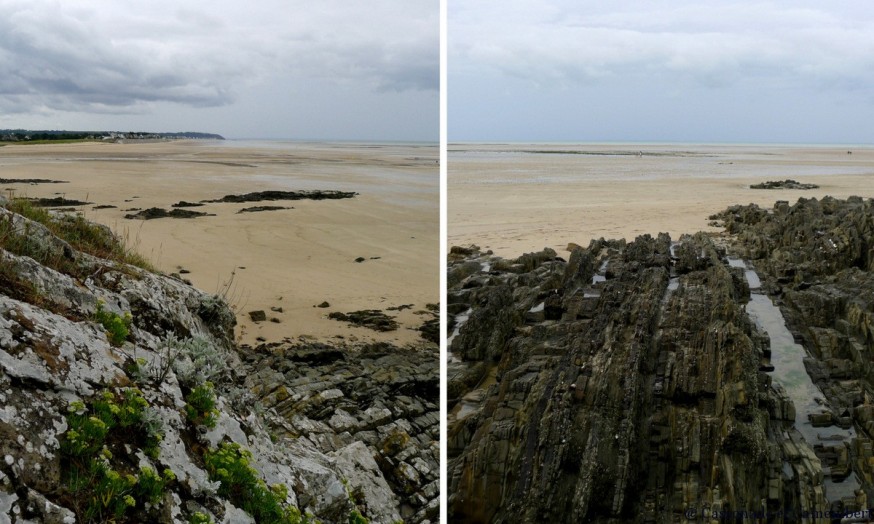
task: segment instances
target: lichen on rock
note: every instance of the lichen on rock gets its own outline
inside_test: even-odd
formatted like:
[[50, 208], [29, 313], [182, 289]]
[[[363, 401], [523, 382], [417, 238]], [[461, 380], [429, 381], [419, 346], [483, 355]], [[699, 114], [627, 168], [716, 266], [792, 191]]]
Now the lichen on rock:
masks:
[[[0, 519], [58, 522], [113, 520], [117, 522], [187, 522], [193, 518], [222, 522], [250, 521], [260, 508], [244, 509], [228, 497], [228, 481], [206, 466], [206, 455], [231, 443], [239, 447], [255, 484], [264, 486], [264, 503], [289, 523], [308, 515], [327, 523], [346, 523], [354, 513], [375, 522], [425, 522], [436, 519], [437, 453], [437, 355], [427, 351], [313, 345], [283, 360], [278, 374], [267, 371], [275, 362], [271, 348], [238, 347], [233, 341], [234, 314], [221, 298], [204, 293], [180, 280], [117, 260], [89, 255], [41, 224], [0, 206], [0, 221], [30, 235], [26, 248], [0, 243], [0, 500]], [[381, 464], [379, 441], [399, 424], [416, 437]], [[190, 410], [191, 392], [207, 382], [214, 383], [214, 418]], [[401, 488], [393, 477], [395, 460], [424, 470], [418, 484]], [[345, 409], [354, 421], [345, 432], [335, 433], [324, 421]], [[125, 336], [111, 339], [106, 326], [114, 317], [131, 319]], [[307, 355], [327, 356], [319, 376]], [[403, 372], [377, 372], [378, 366], [397, 362]], [[289, 400], [309, 408], [288, 409]], [[353, 376], [354, 369], [371, 374]]]

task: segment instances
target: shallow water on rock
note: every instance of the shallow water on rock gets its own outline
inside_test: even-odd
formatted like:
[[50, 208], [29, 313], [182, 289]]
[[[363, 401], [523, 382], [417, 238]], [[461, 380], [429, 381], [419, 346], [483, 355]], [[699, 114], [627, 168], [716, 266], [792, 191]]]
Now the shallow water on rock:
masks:
[[[772, 354], [771, 359], [774, 370], [771, 374], [774, 380], [782, 385], [795, 407], [796, 413], [795, 426], [811, 447], [820, 444], [828, 446], [837, 444], [842, 440], [849, 443], [856, 435], [853, 429], [843, 429], [836, 426], [822, 427], [813, 427], [807, 415], [826, 412], [820, 404], [825, 397], [809, 376], [804, 365], [804, 359], [809, 357], [804, 347], [796, 343], [779, 308], [775, 306], [769, 297], [755, 291], [745, 309], [757, 325], [769, 335]], [[846, 497], [853, 497], [860, 484], [854, 472], [845, 479], [836, 482], [827, 476], [824, 481], [827, 497], [831, 502]], [[730, 258], [728, 263], [733, 267], [745, 267], [747, 279], [751, 289], [759, 289], [761, 285], [758, 275], [741, 260], [739, 264]], [[824, 463], [823, 469], [826, 473], [829, 469]]]
[[[469, 318], [471, 314], [471, 308], [461, 313], [456, 316], [456, 324], [452, 332], [447, 339], [446, 344], [449, 349], [452, 342], [456, 336], [460, 333], [460, 329]], [[455, 357], [451, 351], [447, 351], [447, 355], [451, 361]]]

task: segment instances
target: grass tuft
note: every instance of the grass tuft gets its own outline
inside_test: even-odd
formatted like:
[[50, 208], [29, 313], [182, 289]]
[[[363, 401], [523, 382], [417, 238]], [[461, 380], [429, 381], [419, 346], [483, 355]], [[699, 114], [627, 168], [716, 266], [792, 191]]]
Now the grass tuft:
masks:
[[[16, 198], [9, 201], [5, 207], [11, 211], [43, 225], [55, 235], [70, 244], [74, 249], [97, 257], [135, 266], [156, 273], [154, 266], [143, 256], [129, 249], [126, 241], [113, 234], [109, 228], [91, 222], [80, 216], [54, 216], [46, 209], [35, 205], [27, 198]], [[19, 246], [18, 249], [28, 252], [19, 252], [15, 249], [8, 249], [5, 244], [23, 244], [20, 239], [10, 238], [25, 232], [14, 232], [7, 224], [6, 231], [0, 231], [0, 246], [18, 254], [30, 256], [42, 263], [53, 262], [44, 255], [38, 259], [39, 249], [29, 248]]]

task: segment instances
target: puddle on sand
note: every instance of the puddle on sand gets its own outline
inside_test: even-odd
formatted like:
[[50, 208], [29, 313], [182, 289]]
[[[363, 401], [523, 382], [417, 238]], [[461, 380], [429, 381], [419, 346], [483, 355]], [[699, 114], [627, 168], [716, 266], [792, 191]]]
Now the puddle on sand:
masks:
[[[796, 414], [795, 426], [810, 446], [821, 444], [826, 446], [838, 444], [840, 440], [850, 442], [856, 435], [853, 429], [842, 429], [836, 426], [814, 428], [808, 419], [808, 415], [822, 413], [824, 409], [814, 400], [826, 398], [813, 382], [804, 367], [804, 359], [809, 356], [803, 346], [796, 343], [792, 334], [787, 327], [781, 311], [773, 303], [769, 297], [758, 292], [753, 292], [746, 309], [752, 319], [769, 335], [771, 350], [771, 363], [774, 367], [774, 371], [770, 373], [775, 381], [780, 383], [795, 406]], [[830, 502], [846, 497], [854, 497], [854, 491], [861, 487], [855, 472], [843, 480], [837, 482], [828, 477], [824, 481], [826, 496]], [[729, 258], [729, 264], [733, 267], [742, 267], [746, 269], [747, 280], [752, 290], [762, 287], [758, 275], [741, 260], [739, 264]], [[829, 469], [824, 465], [824, 472]]]

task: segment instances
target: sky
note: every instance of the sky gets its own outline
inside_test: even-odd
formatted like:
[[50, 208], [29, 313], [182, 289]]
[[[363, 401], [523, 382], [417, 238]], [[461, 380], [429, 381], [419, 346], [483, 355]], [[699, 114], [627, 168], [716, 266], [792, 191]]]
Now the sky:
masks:
[[874, 10], [867, 1], [782, 1], [626, 0], [615, 2], [584, 0], [448, 0], [447, 129], [449, 141], [595, 141], [867, 144], [874, 142]]
[[228, 138], [360, 139], [435, 141], [439, 138], [439, 0], [371, 0], [363, 3], [344, 0], [257, 0], [116, 1], [0, 0], [0, 128], [141, 131], [196, 131], [218, 133]]

